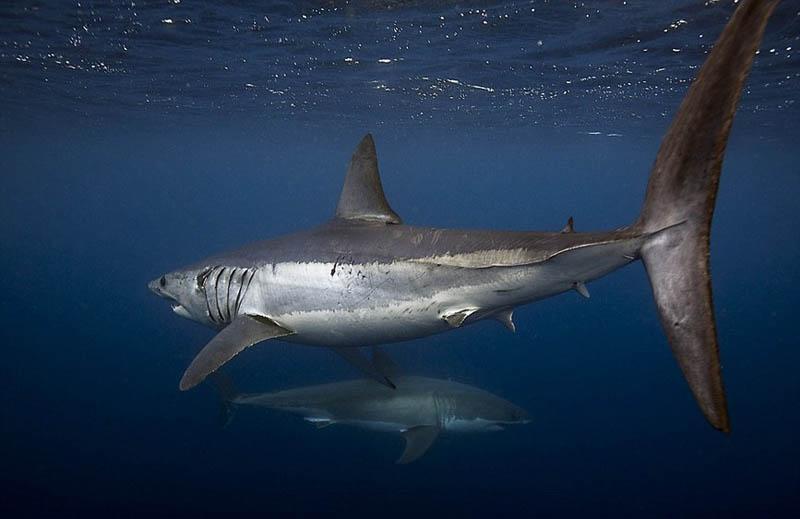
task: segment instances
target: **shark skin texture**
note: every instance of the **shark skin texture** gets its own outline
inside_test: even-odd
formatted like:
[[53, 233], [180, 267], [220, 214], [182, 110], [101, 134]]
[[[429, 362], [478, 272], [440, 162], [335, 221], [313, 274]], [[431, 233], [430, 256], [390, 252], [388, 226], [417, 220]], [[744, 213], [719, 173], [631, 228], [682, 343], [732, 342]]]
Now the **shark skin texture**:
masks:
[[708, 262], [711, 223], [724, 152], [740, 96], [767, 22], [778, 0], [747, 0], [740, 2], [689, 89], [662, 142], [650, 176], [641, 216], [632, 225], [607, 232], [576, 232], [571, 218], [562, 230], [553, 232], [444, 229], [406, 225], [389, 204], [382, 188], [374, 139], [367, 133], [354, 152], [333, 219], [316, 228], [252, 244], [211, 257], [151, 281], [148, 288], [171, 303], [175, 313], [221, 331], [193, 360], [179, 384], [182, 391], [194, 386], [247, 347], [271, 339], [328, 347], [388, 388], [396, 385], [373, 361], [360, 353], [358, 347], [412, 340], [472, 324], [483, 319], [496, 319], [513, 331], [512, 309], [570, 290], [589, 298], [586, 284], [635, 261], [642, 260], [650, 280], [661, 322], [675, 357], [702, 412], [713, 427], [728, 433], [730, 425], [721, 371]]

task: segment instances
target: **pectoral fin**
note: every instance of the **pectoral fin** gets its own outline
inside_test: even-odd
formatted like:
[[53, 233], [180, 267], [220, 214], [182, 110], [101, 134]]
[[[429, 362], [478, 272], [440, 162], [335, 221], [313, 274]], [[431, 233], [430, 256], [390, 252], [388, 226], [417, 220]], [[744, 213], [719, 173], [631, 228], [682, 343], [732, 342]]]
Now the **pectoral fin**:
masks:
[[244, 349], [264, 340], [286, 336], [295, 333], [280, 326], [270, 319], [262, 316], [241, 315], [215, 336], [197, 355], [186, 370], [180, 382], [179, 387], [182, 391], [188, 390], [203, 381], [208, 375], [216, 370]]
[[403, 453], [396, 463], [401, 464], [411, 463], [421, 457], [431, 446], [439, 435], [440, 429], [434, 426], [422, 425], [410, 428], [402, 433], [406, 442], [405, 449]]

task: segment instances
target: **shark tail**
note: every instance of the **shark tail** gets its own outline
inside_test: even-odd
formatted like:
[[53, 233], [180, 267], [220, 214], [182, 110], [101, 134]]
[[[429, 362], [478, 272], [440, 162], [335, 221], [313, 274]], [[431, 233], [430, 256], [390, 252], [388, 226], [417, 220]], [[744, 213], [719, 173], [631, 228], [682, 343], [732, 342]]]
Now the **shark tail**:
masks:
[[674, 354], [693, 393], [704, 414], [713, 427], [725, 432], [730, 430], [726, 399], [721, 373], [709, 269], [710, 231], [724, 153], [738, 101], [767, 22], [778, 0], [745, 0], [735, 11], [688, 91], [660, 147], [651, 173], [641, 214], [634, 227], [646, 233], [654, 233], [640, 251], [654, 294], [661, 322]]
[[223, 372], [219, 370], [208, 375], [219, 396], [219, 424], [224, 428], [228, 426], [232, 420], [235, 412], [235, 406], [233, 402], [239, 394], [230, 378]]

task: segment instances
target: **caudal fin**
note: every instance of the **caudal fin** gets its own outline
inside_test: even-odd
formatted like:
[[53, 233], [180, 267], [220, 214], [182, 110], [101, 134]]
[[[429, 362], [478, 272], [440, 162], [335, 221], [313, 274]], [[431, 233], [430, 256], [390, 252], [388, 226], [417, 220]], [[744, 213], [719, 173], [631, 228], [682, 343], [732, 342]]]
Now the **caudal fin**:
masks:
[[643, 246], [641, 255], [651, 282], [661, 321], [674, 354], [697, 401], [711, 425], [727, 433], [730, 427], [719, 358], [709, 266], [709, 247], [710, 229], [724, 153], [739, 98], [769, 17], [779, 0], [744, 0], [735, 11], [688, 91], [661, 145], [650, 176], [643, 208], [636, 226], [646, 232], [654, 232], [682, 222], [683, 223], [656, 235]]

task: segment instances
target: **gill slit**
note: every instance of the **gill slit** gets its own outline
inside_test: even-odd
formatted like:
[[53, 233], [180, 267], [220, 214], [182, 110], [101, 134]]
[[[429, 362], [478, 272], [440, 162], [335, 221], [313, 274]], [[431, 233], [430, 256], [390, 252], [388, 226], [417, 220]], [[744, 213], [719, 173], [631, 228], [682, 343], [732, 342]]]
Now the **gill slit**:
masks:
[[[256, 271], [254, 270], [250, 272], [250, 276], [248, 280], [247, 285], [244, 290], [245, 297], [249, 289], [251, 283], [255, 275]], [[244, 298], [243, 297], [241, 302], [243, 302]]]
[[[214, 316], [211, 307], [211, 300], [210, 287], [205, 284], [208, 278], [213, 272], [217, 267], [213, 267], [205, 276], [202, 281], [203, 285], [203, 293], [204, 291], [207, 307], [207, 311], [209, 318], [213, 323], [218, 323]], [[214, 298], [216, 300], [216, 292]]]
[[224, 323], [225, 321], [220, 308], [219, 299], [220, 299], [219, 295], [218, 286], [220, 278], [226, 267], [222, 267], [218, 272], [216, 277], [215, 284], [215, 300], [217, 312], [219, 316], [219, 322]]
[[244, 281], [245, 277], [248, 273], [248, 269], [244, 269], [242, 273], [241, 278], [239, 283], [239, 287], [234, 307], [236, 315], [238, 315], [241, 302], [240, 300], [242, 292], [244, 285]]
[[441, 399], [437, 392], [433, 392], [433, 399], [434, 407], [436, 414], [436, 419], [437, 425], [439, 429], [444, 429], [444, 422], [445, 424], [444, 415], [444, 411]]
[[206, 288], [206, 290], [204, 290], [206, 303], [207, 307], [207, 313], [212, 322], [216, 323], [216, 321], [211, 310], [211, 308], [209, 296], [209, 292]]
[[441, 430], [445, 430], [452, 424], [455, 419], [455, 407], [451, 399], [443, 396], [438, 393], [434, 395], [434, 400], [436, 405], [438, 426]]
[[226, 293], [226, 304], [225, 304], [227, 312], [227, 319], [229, 323], [232, 320], [230, 304], [230, 289], [233, 277], [237, 269], [232, 267], [228, 280], [227, 288]]

